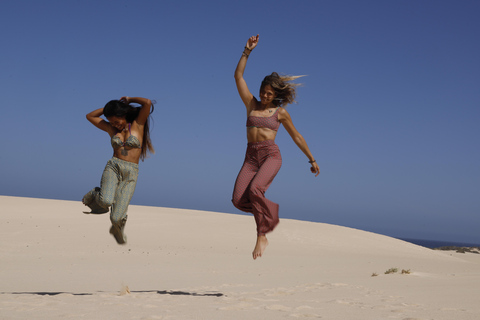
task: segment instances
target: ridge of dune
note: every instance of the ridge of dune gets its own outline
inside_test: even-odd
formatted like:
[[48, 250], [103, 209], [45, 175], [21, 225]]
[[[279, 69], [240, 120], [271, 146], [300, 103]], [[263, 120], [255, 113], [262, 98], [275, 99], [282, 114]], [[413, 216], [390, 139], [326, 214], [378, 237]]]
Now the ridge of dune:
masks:
[[[0, 269], [0, 309], [12, 319], [20, 319], [35, 314], [37, 319], [76, 318], [81, 312], [92, 315], [88, 310], [67, 307], [73, 303], [86, 307], [92, 303], [103, 319], [113, 319], [119, 311], [134, 319], [246, 319], [275, 319], [305, 317], [332, 319], [422, 319], [478, 319], [480, 308], [475, 301], [475, 292], [480, 284], [479, 255], [436, 251], [386, 236], [342, 226], [287, 219], [282, 219], [275, 231], [268, 235], [270, 244], [262, 258], [253, 261], [251, 255], [255, 240], [255, 224], [252, 216], [203, 211], [131, 205], [126, 230], [128, 244], [120, 247], [108, 233], [110, 223], [108, 214], [96, 215], [82, 214], [85, 208], [80, 201], [70, 201], [0, 196]], [[50, 308], [44, 308], [50, 302], [63, 317], [55, 317]], [[390, 268], [399, 268], [395, 274], [384, 274]], [[401, 274], [400, 270], [408, 270], [409, 274]], [[28, 307], [30, 302], [39, 307]], [[199, 311], [204, 317], [196, 317]]]

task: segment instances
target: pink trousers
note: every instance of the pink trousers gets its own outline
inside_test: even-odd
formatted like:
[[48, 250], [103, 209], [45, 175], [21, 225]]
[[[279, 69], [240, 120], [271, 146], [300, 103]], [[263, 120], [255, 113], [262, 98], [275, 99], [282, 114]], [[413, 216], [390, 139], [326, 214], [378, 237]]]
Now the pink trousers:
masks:
[[256, 222], [258, 235], [263, 235], [271, 231], [275, 228], [279, 221], [278, 210], [279, 212], [279, 205], [265, 198], [265, 193], [280, 169], [282, 162], [281, 154], [278, 147], [272, 139], [255, 143], [248, 143], [245, 160], [236, 180], [232, 200], [233, 205], [241, 211], [253, 213]]

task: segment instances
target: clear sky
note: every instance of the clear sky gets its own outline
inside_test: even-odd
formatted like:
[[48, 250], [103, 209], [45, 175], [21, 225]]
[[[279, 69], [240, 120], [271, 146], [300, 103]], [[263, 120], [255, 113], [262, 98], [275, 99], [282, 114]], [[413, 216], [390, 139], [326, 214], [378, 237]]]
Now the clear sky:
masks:
[[305, 138], [321, 169], [319, 178], [310, 173], [308, 160], [281, 127], [276, 140], [283, 155], [283, 166], [267, 193], [270, 200], [280, 203], [280, 217], [342, 225], [398, 237], [480, 243], [480, 1], [413, 0], [391, 1], [283, 1], [152, 1], [97, 0], [19, 1], [6, 0], [1, 3], [0, 22], [2, 49], [0, 64], [1, 111], [3, 145], [0, 154], [0, 194], [80, 201], [84, 194], [99, 183], [104, 166], [112, 154], [108, 135], [92, 126], [84, 117], [87, 113], [123, 96], [141, 96], [156, 100], [152, 138], [157, 153], [140, 164], [140, 175], [132, 204], [205, 210], [241, 214], [231, 203], [233, 184], [243, 161], [246, 145], [245, 110], [236, 90], [233, 73], [247, 39], [252, 35], [260, 34], [259, 44], [249, 58], [244, 78], [255, 95], [264, 76], [274, 71], [285, 74], [304, 75], [295, 104], [287, 107], [295, 125]]

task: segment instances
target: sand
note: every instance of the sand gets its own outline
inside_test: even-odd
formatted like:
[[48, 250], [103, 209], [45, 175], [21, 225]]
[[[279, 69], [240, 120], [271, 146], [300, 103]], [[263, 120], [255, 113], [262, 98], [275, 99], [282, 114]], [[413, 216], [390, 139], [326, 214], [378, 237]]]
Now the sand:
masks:
[[[255, 242], [255, 224], [252, 216], [179, 209], [139, 206], [130, 206], [126, 231], [128, 244], [119, 246], [108, 232], [110, 225], [108, 214], [90, 215], [81, 213], [86, 209], [80, 202], [0, 196], [0, 319], [249, 319], [356, 319], [445, 320], [480, 319], [480, 254], [437, 251], [378, 234], [328, 224], [282, 219], [276, 230], [268, 236], [270, 243], [263, 257], [253, 260], [251, 255]], [[385, 274], [390, 268], [398, 268], [397, 273]]]

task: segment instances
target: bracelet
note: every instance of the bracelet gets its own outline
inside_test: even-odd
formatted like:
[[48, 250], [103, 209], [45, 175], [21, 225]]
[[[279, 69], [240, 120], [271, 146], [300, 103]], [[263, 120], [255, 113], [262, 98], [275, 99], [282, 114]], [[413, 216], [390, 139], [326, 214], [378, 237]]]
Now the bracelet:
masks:
[[250, 51], [251, 54], [252, 50], [252, 49], [247, 48], [247, 45], [246, 47], [245, 45], [244, 50], [246, 50]]
[[243, 53], [242, 51], [242, 56], [245, 56], [247, 59], [249, 57], [249, 53], [248, 55], [245, 51]]
[[313, 161], [307, 161], [311, 164], [312, 164], [316, 162], [316, 160], [311, 160]]

